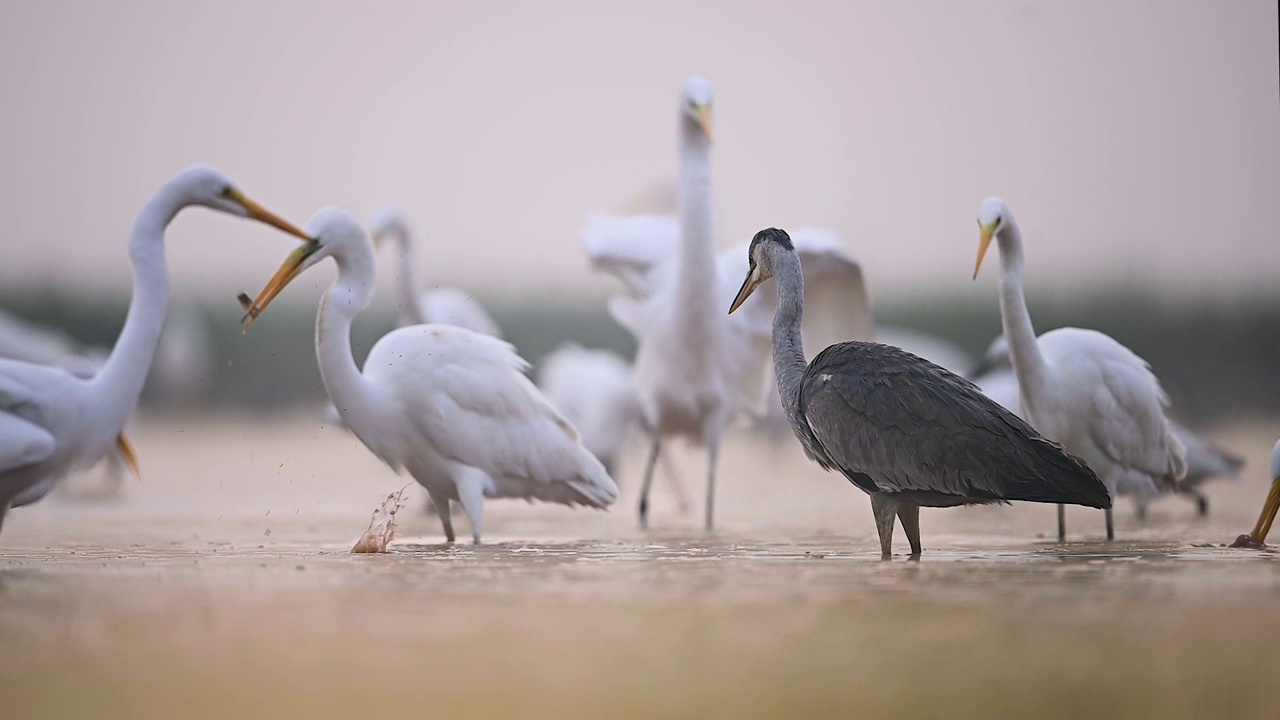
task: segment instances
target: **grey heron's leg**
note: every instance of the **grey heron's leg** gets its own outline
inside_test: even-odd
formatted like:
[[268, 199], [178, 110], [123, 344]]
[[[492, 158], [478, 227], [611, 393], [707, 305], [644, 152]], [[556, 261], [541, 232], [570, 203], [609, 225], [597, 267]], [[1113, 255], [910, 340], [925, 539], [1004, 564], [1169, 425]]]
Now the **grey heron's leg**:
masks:
[[1065, 542], [1066, 535], [1065, 524], [1065, 506], [1060, 503], [1057, 507], [1057, 519], [1058, 541], [1061, 542]]
[[655, 432], [652, 437], [652, 445], [650, 455], [648, 459], [641, 488], [638, 511], [639, 517], [639, 524], [642, 529], [647, 528], [648, 504], [648, 497], [656, 464], [661, 448], [661, 437]]
[[899, 504], [896, 500], [883, 493], [874, 493], [870, 495], [873, 514], [875, 519], [882, 552], [882, 560], [891, 560], [891, 554], [892, 538], [896, 514], [898, 510]]
[[455, 535], [451, 519], [451, 508], [448, 499], [441, 494], [430, 490], [428, 490], [430, 501], [434, 512], [441, 520], [447, 542], [451, 543], [455, 542]]
[[922, 552], [919, 527], [919, 505], [912, 503], [900, 502], [896, 514], [901, 523], [910, 545], [912, 552], [912, 556], [918, 558]]
[[662, 455], [659, 459], [662, 465], [662, 471], [667, 478], [672, 491], [676, 499], [679, 514], [684, 515], [688, 513], [690, 505], [684, 485], [674, 466], [671, 462], [668, 455]]
[[469, 468], [457, 482], [458, 499], [468, 519], [472, 529], [473, 541], [477, 545], [481, 543], [483, 516], [484, 488], [489, 478], [481, 470], [474, 468]]
[[1110, 541], [1114, 540], [1113, 514], [1111, 508], [1104, 509], [1106, 525], [1106, 539]]

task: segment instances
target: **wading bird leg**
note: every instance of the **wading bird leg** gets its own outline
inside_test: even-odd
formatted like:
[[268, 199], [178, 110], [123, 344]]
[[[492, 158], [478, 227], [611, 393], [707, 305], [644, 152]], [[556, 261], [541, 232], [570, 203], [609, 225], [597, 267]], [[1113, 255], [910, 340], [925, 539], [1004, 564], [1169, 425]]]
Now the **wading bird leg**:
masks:
[[662, 455], [659, 459], [661, 463], [663, 473], [667, 478], [672, 491], [676, 498], [678, 513], [684, 515], [689, 512], [690, 506], [687, 493], [680, 477], [670, 459], [668, 455]]
[[1265, 540], [1280, 509], [1280, 478], [1272, 482], [1272, 484], [1255, 527], [1250, 534], [1240, 536], [1229, 546], [1235, 548], [1247, 548], [1262, 549], [1266, 547]]
[[1205, 495], [1194, 489], [1183, 489], [1179, 488], [1178, 493], [1187, 497], [1195, 502], [1198, 516], [1205, 517], [1208, 515], [1208, 500]]
[[719, 451], [719, 440], [716, 439], [709, 443], [708, 452], [708, 472], [704, 527], [706, 531], [711, 531], [713, 527], [714, 501], [715, 478]]
[[1060, 504], [1057, 507], [1057, 519], [1058, 541], [1061, 542], [1065, 542], [1066, 535], [1065, 524], [1065, 506]]
[[882, 552], [882, 560], [886, 561], [891, 559], [892, 538], [898, 504], [896, 500], [883, 493], [875, 493], [870, 495], [873, 514], [875, 518]]
[[913, 558], [919, 558], [922, 552], [919, 525], [919, 506], [913, 503], [901, 502], [896, 513], [901, 523], [911, 548]]
[[639, 524], [641, 529], [647, 528], [648, 505], [648, 497], [657, 460], [659, 456], [661, 447], [661, 440], [659, 435], [655, 433], [652, 437], [652, 445], [650, 455], [647, 462], [640, 493], [639, 506]]
[[1111, 508], [1106, 508], [1104, 511], [1105, 515], [1106, 529], [1106, 539], [1110, 541], [1114, 540], [1113, 514]]
[[459, 502], [471, 526], [474, 544], [481, 544], [481, 539], [483, 519], [483, 501], [484, 487], [488, 478], [479, 469], [470, 468], [457, 483]]
[[431, 504], [435, 513], [440, 519], [442, 523], [447, 542], [451, 543], [455, 542], [455, 535], [451, 520], [451, 508], [448, 499], [443, 496], [433, 492], [428, 491]]

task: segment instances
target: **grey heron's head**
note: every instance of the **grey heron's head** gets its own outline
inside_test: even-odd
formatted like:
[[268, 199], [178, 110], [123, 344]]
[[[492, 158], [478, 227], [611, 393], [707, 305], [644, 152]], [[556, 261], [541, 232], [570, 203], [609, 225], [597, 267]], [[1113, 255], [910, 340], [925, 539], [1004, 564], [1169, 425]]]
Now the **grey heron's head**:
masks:
[[1010, 215], [1008, 208], [1003, 200], [995, 196], [985, 199], [980, 207], [977, 220], [980, 230], [980, 244], [974, 271], [973, 278], [977, 277], [984, 257], [993, 237], [1008, 224]]
[[712, 126], [711, 111], [714, 95], [713, 89], [709, 79], [701, 75], [690, 75], [685, 79], [681, 95], [680, 110], [685, 121], [690, 123], [710, 140], [714, 139]]
[[306, 224], [307, 241], [290, 253], [279, 269], [254, 300], [250, 301], [247, 296], [242, 294], [239, 299], [245, 311], [242, 323], [247, 329], [256, 319], [285, 287], [302, 273], [329, 256], [339, 256], [339, 263], [351, 263], [371, 267], [375, 264], [372, 244], [364, 228], [357, 218], [343, 208], [330, 207], [318, 211]]
[[773, 276], [773, 258], [776, 252], [793, 252], [794, 248], [788, 234], [783, 229], [770, 228], [759, 231], [753, 238], [749, 247], [749, 267], [747, 275], [729, 310], [731, 315], [752, 293], [762, 283]]

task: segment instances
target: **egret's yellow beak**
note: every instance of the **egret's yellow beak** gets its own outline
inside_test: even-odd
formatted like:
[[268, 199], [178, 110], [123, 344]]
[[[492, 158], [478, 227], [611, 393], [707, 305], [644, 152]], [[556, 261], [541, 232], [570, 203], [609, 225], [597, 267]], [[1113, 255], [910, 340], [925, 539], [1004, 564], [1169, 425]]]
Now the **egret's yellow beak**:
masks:
[[977, 277], [983, 260], [995, 233], [996, 224], [992, 223], [980, 228], [980, 240], [978, 253], [973, 276], [973, 280]]
[[116, 446], [126, 466], [137, 479], [141, 478], [140, 472], [136, 456], [129, 441], [123, 432], [118, 435]]
[[300, 274], [306, 259], [320, 248], [319, 242], [310, 240], [291, 252], [279, 269], [254, 300], [250, 302], [245, 294], [241, 294], [239, 298], [245, 312], [241, 322], [246, 330], [285, 287]]
[[763, 281], [767, 278], [758, 265], [753, 265], [749, 271], [742, 285], [729, 310], [730, 315], [742, 305], [742, 304]]
[[714, 134], [709, 105], [701, 104], [697, 104], [695, 108], [699, 125], [709, 140], [714, 141]]
[[1248, 537], [1257, 546], [1262, 546], [1280, 509], [1280, 478], [1275, 478], [1273, 482], [1256, 525]]
[[376, 253], [380, 249], [381, 245], [384, 241], [384, 239], [387, 234], [386, 230], [379, 228], [375, 228], [370, 233], [371, 241]]
[[250, 199], [237, 189], [231, 188], [228, 193], [230, 198], [244, 207], [248, 217], [276, 228], [282, 231], [308, 241], [308, 236], [301, 230], [292, 224], [269, 211], [254, 201]]

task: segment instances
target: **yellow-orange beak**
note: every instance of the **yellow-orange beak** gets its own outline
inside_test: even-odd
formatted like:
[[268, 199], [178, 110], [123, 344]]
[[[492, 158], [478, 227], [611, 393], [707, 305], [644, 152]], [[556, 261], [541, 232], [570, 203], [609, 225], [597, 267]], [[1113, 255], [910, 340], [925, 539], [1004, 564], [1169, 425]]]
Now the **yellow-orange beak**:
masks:
[[249, 218], [259, 221], [304, 240], [310, 239], [303, 231], [292, 224], [266, 209], [237, 190], [231, 189], [230, 194], [231, 198], [243, 206]]
[[708, 139], [714, 142], [714, 135], [712, 121], [709, 106], [700, 104], [696, 108], [698, 123]]
[[743, 303], [762, 282], [766, 279], [757, 265], [752, 267], [748, 273], [739, 291], [729, 309], [729, 314], [731, 314], [740, 307]]
[[1263, 544], [1280, 509], [1280, 478], [1275, 478], [1273, 482], [1256, 525], [1249, 537], [1258, 545]]
[[977, 258], [973, 275], [973, 280], [977, 277], [983, 260], [993, 238], [995, 233], [995, 223], [981, 227], [980, 242]]
[[141, 477], [137, 459], [132, 447], [125, 434], [123, 432], [118, 435], [116, 446], [126, 466], [136, 479], [141, 479]]
[[247, 296], [241, 294], [240, 301], [245, 311], [242, 321], [243, 328], [247, 329], [285, 287], [300, 274], [307, 258], [319, 248], [319, 242], [310, 241], [292, 251], [275, 274], [252, 302], [247, 302]]

